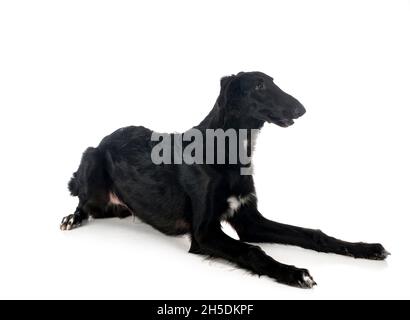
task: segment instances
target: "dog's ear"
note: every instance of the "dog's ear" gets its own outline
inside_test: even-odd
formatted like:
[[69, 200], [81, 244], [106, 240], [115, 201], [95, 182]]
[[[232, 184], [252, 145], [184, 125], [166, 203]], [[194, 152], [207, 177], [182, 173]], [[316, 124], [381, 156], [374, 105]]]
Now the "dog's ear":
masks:
[[229, 98], [229, 92], [230, 86], [232, 82], [235, 78], [235, 75], [230, 75], [232, 76], [226, 76], [222, 78], [221, 77], [220, 84], [221, 88], [220, 90], [220, 94], [218, 98], [218, 103], [220, 107], [224, 107], [226, 104]]
[[233, 75], [229, 76], [226, 76], [222, 78], [221, 78], [220, 82], [221, 90], [222, 91], [235, 76]]

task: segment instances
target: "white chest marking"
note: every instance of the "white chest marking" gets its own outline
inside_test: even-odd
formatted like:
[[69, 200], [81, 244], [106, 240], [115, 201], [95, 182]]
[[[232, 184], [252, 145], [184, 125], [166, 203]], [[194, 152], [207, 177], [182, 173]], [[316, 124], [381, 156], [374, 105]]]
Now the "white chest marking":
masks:
[[228, 211], [229, 210], [234, 212], [238, 211], [241, 206], [241, 202], [239, 198], [235, 196], [232, 196], [227, 199], [227, 200], [229, 207]]
[[228, 207], [227, 211], [224, 213], [222, 217], [224, 220], [231, 217], [244, 205], [250, 201], [256, 198], [256, 196], [253, 192], [249, 194], [244, 196], [232, 196], [227, 199]]

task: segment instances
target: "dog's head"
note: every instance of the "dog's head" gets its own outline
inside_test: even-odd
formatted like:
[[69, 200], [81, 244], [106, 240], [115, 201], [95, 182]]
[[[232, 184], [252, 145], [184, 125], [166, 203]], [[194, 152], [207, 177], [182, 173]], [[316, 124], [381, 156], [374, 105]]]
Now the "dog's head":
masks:
[[220, 101], [228, 107], [230, 112], [242, 117], [250, 117], [257, 121], [273, 123], [283, 127], [287, 127], [293, 124], [294, 120], [303, 115], [306, 111], [302, 104], [296, 99], [283, 91], [274, 83], [272, 78], [265, 74], [260, 72], [243, 72], [227, 77], [221, 78], [221, 90]]

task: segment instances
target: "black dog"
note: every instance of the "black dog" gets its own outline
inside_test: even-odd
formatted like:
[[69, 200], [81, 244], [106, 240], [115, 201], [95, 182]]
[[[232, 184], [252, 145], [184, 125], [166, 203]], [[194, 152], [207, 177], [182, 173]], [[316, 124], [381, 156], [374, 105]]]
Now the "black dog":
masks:
[[[85, 152], [78, 170], [74, 174], [68, 185], [71, 195], [79, 197], [79, 204], [74, 213], [64, 218], [61, 224], [61, 230], [69, 230], [80, 225], [82, 221], [90, 216], [94, 218], [123, 217], [135, 215], [155, 228], [169, 235], [191, 234], [191, 246], [189, 252], [227, 259], [239, 266], [259, 275], [266, 275], [282, 283], [309, 289], [316, 284], [307, 270], [279, 263], [266, 254], [257, 246], [251, 245], [246, 242], [260, 243], [267, 242], [293, 245], [322, 252], [330, 252], [359, 258], [384, 260], [389, 253], [379, 244], [351, 243], [332, 238], [320, 231], [280, 224], [264, 218], [258, 210], [253, 179], [251, 175], [241, 175], [239, 166], [235, 164], [170, 164], [155, 165], [151, 158], [151, 152], [156, 143], [151, 140], [152, 131], [143, 127], [127, 127], [118, 130], [103, 139], [98, 148], [88, 148]], [[259, 129], [267, 122], [286, 127], [293, 124], [293, 120], [303, 115], [305, 110], [301, 103], [275, 85], [272, 78], [260, 72], [249, 72], [222, 78], [220, 94], [210, 114], [195, 128], [203, 132], [207, 129]], [[234, 240], [222, 232], [220, 222], [224, 218], [236, 229], [241, 241]], [[247, 143], [247, 152], [252, 153], [251, 143]]]

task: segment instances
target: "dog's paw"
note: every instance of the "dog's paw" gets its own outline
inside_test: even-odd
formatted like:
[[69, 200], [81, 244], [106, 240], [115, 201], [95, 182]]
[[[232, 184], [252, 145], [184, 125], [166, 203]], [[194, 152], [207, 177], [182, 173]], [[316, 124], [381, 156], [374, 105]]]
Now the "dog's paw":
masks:
[[295, 278], [294, 278], [297, 283], [293, 283], [296, 284], [296, 286], [305, 289], [310, 289], [317, 285], [313, 278], [306, 269], [298, 269], [295, 274]]
[[375, 244], [359, 243], [355, 248], [352, 253], [351, 255], [356, 258], [359, 258], [373, 260], [384, 260], [391, 254], [380, 244]]
[[286, 275], [282, 278], [278, 280], [279, 282], [292, 286], [304, 289], [311, 289], [315, 286], [317, 285], [312, 276], [310, 275], [308, 270], [304, 269], [300, 269], [293, 267], [291, 267], [288, 271]]
[[317, 284], [307, 270], [303, 270], [305, 271], [302, 271], [302, 280], [300, 280], [298, 281], [299, 287], [304, 288], [308, 288], [308, 289], [312, 288], [317, 285]]
[[369, 244], [368, 247], [368, 251], [366, 255], [367, 257], [366, 256], [367, 259], [376, 260], [383, 260], [387, 259], [388, 256], [391, 255], [381, 244]]
[[82, 220], [80, 215], [76, 214], [70, 214], [62, 219], [62, 221], [60, 225], [60, 229], [64, 231], [65, 230], [70, 230], [80, 226]]

